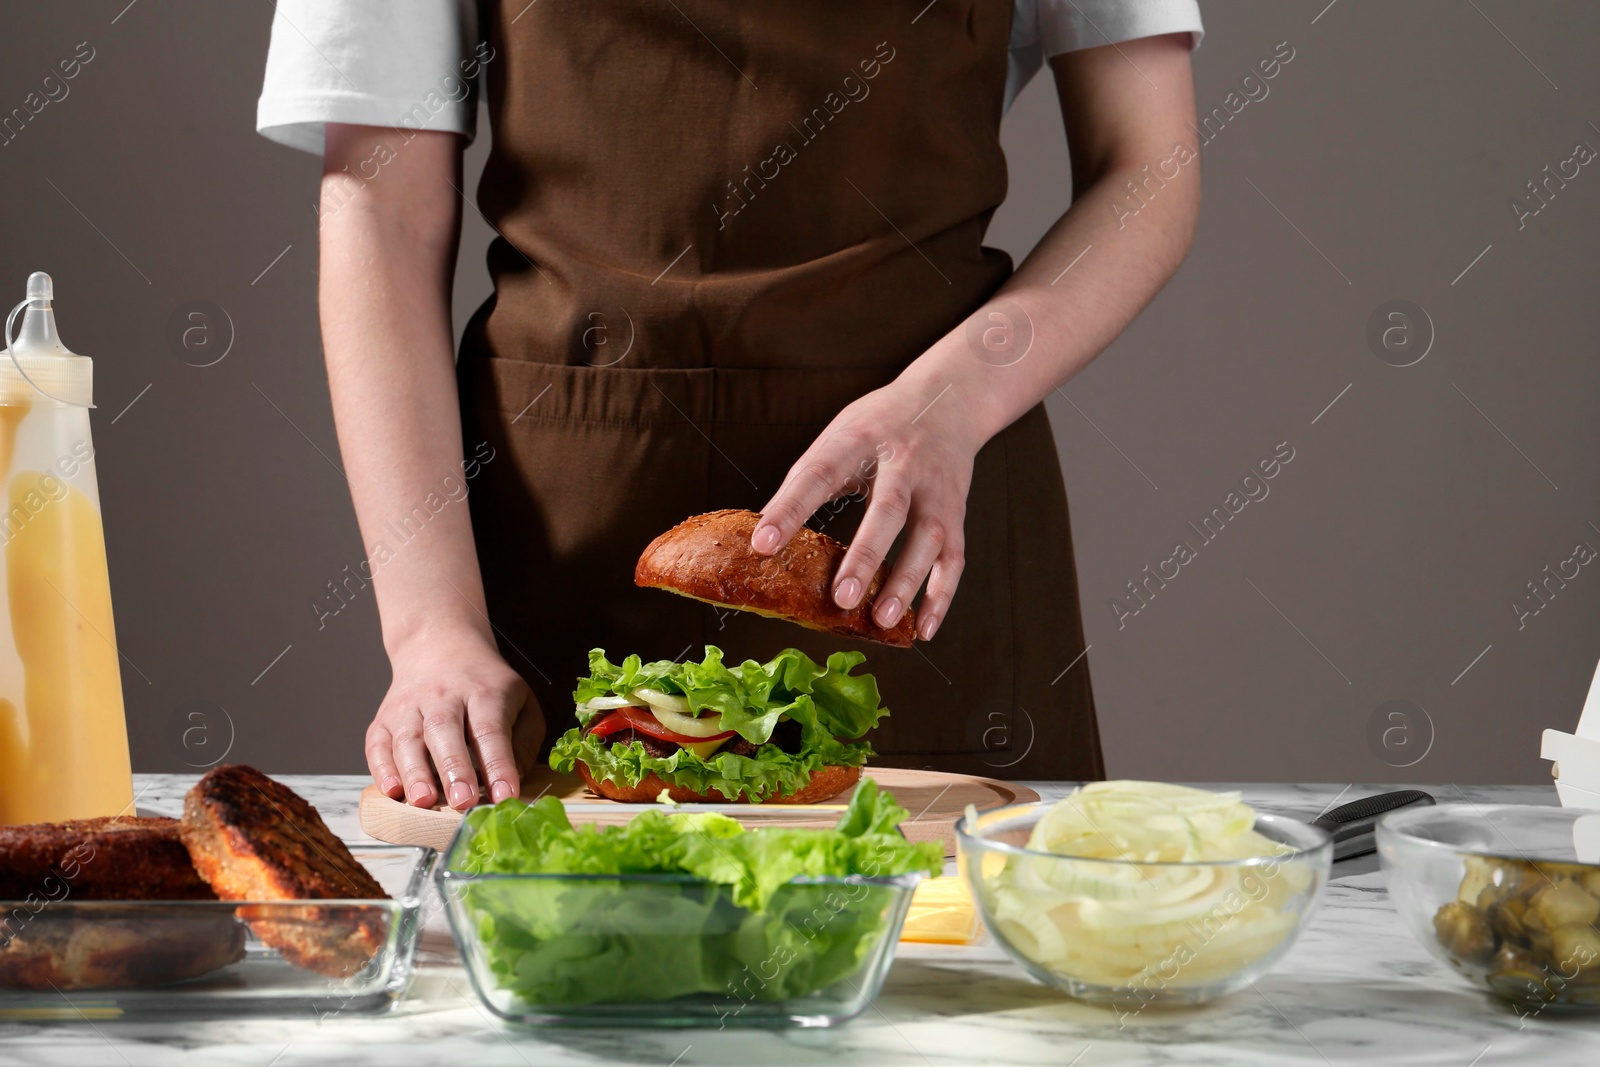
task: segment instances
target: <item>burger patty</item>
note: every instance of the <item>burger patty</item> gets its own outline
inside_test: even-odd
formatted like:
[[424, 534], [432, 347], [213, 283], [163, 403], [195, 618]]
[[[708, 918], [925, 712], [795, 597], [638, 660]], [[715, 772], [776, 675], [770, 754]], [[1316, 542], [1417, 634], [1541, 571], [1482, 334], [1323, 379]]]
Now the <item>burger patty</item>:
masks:
[[612, 745], [625, 745], [638, 741], [648, 755], [655, 758], [667, 758], [682, 747], [676, 743], [655, 738], [632, 729], [625, 729], [612, 734], [607, 740]]
[[[320, 899], [388, 900], [386, 892], [341, 840], [328, 829], [315, 808], [284, 785], [245, 765], [222, 765], [210, 771], [187, 793], [179, 831], [199, 873], [223, 900], [275, 902]], [[291, 907], [269, 904], [237, 909], [258, 936], [290, 962], [336, 979], [356, 974], [385, 945], [389, 930], [389, 913], [377, 905], [312, 905]]]
[[199, 876], [179, 835], [179, 823], [171, 818], [113, 816], [44, 824], [0, 827], [0, 898], [8, 902], [0, 908], [0, 989], [91, 990], [162, 984], [200, 976], [245, 956], [244, 930], [227, 911], [187, 912], [184, 908], [75, 906], [78, 901], [175, 901], [216, 900], [215, 894]]
[[0, 827], [0, 900], [22, 900], [33, 894], [51, 899], [134, 900], [179, 900], [216, 899], [215, 894], [196, 872], [188, 852], [179, 837], [179, 824], [174, 818], [115, 816], [43, 824]]
[[43, 991], [98, 990], [161, 985], [197, 977], [227, 966], [246, 956], [245, 928], [227, 911], [187, 912], [180, 908], [147, 903], [123, 908], [114, 904], [95, 911], [45, 908], [24, 923], [15, 918], [26, 911], [14, 911], [7, 925], [16, 932], [0, 947], [0, 988]]
[[[795, 755], [802, 750], [802, 730], [800, 724], [791, 720], [780, 720], [775, 726], [768, 744], [773, 744], [786, 754]], [[722, 751], [729, 751], [742, 756], [753, 757], [760, 746], [755, 745], [742, 737], [735, 736]]]

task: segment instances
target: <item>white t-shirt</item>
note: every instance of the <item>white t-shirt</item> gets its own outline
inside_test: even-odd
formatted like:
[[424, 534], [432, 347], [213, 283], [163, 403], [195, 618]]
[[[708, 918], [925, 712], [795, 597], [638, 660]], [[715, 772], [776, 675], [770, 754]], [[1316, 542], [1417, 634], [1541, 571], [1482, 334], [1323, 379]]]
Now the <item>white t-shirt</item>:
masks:
[[[325, 123], [333, 122], [461, 133], [470, 140], [475, 132], [478, 81], [488, 54], [479, 38], [477, 0], [277, 0], [262, 94], [258, 103], [257, 132], [281, 143], [321, 155]], [[1203, 31], [1196, 0], [1015, 0], [1005, 104], [1007, 108], [1048, 57], [1070, 51], [1170, 33], [1188, 32], [1197, 47]]]

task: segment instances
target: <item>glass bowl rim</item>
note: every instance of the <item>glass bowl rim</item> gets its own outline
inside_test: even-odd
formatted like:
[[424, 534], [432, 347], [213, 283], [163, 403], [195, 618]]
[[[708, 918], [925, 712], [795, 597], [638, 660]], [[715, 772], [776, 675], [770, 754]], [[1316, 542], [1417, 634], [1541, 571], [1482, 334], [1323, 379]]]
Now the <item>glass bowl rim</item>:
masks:
[[[468, 873], [440, 863], [434, 875], [441, 885], [504, 882], [542, 883], [567, 882], [577, 884], [610, 883], [719, 886], [733, 888], [729, 883], [717, 882], [689, 873], [665, 872], [590, 873], [576, 872], [506, 872]], [[782, 885], [819, 885], [832, 886], [863, 885], [910, 889], [926, 877], [921, 870], [898, 875], [796, 876]]]
[[1489, 811], [1513, 811], [1555, 816], [1570, 815], [1572, 822], [1583, 815], [1600, 815], [1600, 811], [1570, 808], [1556, 805], [1501, 803], [1478, 804], [1468, 801], [1425, 806], [1390, 813], [1381, 818], [1376, 827], [1377, 833], [1401, 839], [1410, 845], [1447, 851], [1454, 854], [1530, 863], [1555, 863], [1600, 870], [1600, 864], [1573, 859], [1559, 859], [1531, 854], [1510, 842], [1505, 850], [1471, 848], [1422, 836], [1404, 827], [1409, 822], [1425, 821], [1424, 816], [1437, 816], [1447, 813], [1465, 813], [1477, 823], [1495, 830], [1504, 836], [1504, 831], [1489, 823], [1486, 816]]
[[[1255, 819], [1307, 831], [1320, 838], [1317, 844], [1308, 848], [1293, 847], [1291, 851], [1272, 855], [1225, 860], [1148, 861], [1070, 855], [1033, 850], [997, 841], [975, 832], [966, 813], [954, 824], [958, 847], [963, 850], [991, 851], [1010, 856], [1103, 864], [1114, 867], [1151, 867], [1185, 869], [1262, 867], [1283, 862], [1316, 861], [1320, 855], [1326, 855], [1331, 863], [1333, 840], [1330, 834], [1321, 828], [1293, 817], [1258, 811]], [[1060, 801], [1041, 800], [1024, 804], [1011, 805], [979, 813], [980, 818], [990, 817], [998, 820], [1007, 813], [1018, 814], [1037, 808], [1041, 814]]]

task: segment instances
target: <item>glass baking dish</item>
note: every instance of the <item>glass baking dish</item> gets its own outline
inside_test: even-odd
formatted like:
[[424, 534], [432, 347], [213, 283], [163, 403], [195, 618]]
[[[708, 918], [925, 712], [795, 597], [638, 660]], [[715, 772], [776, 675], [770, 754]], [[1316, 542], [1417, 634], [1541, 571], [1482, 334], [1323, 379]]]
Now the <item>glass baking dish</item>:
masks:
[[[320, 1017], [386, 1011], [401, 994], [410, 976], [420, 925], [421, 896], [437, 853], [430, 849], [407, 846], [362, 846], [351, 851], [393, 899], [242, 902], [75, 900], [67, 884], [56, 879], [56, 900], [49, 885], [25, 901], [0, 901], [0, 1021], [49, 1019], [98, 1020], [151, 1015], [300, 1015], [309, 1011]], [[312, 952], [329, 945], [342, 946], [320, 972], [296, 964], [262, 938], [305, 947]], [[377, 953], [348, 948], [352, 943], [378, 943]]]
[[797, 879], [777, 888], [764, 911], [754, 912], [734, 904], [727, 887], [688, 875], [469, 874], [454, 868], [476, 830], [465, 820], [435, 874], [454, 936], [477, 995], [492, 1012], [510, 1022], [544, 1025], [730, 1027], [824, 1027], [843, 1022], [862, 1012], [881, 990], [920, 874]]

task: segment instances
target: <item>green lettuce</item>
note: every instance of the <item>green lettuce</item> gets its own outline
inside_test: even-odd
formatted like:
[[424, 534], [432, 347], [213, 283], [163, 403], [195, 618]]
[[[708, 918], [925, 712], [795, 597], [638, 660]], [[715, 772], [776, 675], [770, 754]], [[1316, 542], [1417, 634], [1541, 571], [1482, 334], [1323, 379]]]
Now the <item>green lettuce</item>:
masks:
[[738, 798], [742, 792], [757, 802], [776, 796], [791, 795], [809, 783], [814, 772], [828, 765], [861, 766], [874, 754], [869, 744], [858, 742], [845, 744], [828, 737], [815, 748], [791, 756], [775, 745], [764, 745], [749, 757], [722, 750], [705, 759], [684, 748], [663, 757], [650, 756], [639, 741], [619, 745], [572, 728], [555, 743], [550, 754], [550, 765], [559, 771], [570, 772], [580, 760], [595, 779], [633, 787], [653, 772], [665, 782], [703, 793], [715, 790], [725, 798]]
[[[643, 661], [635, 654], [614, 665], [600, 648], [589, 652], [590, 675], [580, 680], [573, 699], [580, 708], [595, 697], [626, 696], [642, 686], [684, 696], [696, 713], [710, 711], [721, 715], [721, 726], [762, 747], [751, 758], [722, 750], [705, 760], [684, 749], [663, 758], [651, 757], [637, 741], [617, 746], [582, 734], [582, 730], [608, 711], [578, 710], [579, 728], [569, 730], [553, 745], [549, 764], [558, 771], [570, 772], [581, 760], [595, 778], [630, 787], [654, 772], [665, 781], [699, 791], [714, 789], [730, 799], [746, 793], [756, 801], [802, 789], [816, 770], [829, 765], [860, 766], [874, 754], [868, 744], [846, 742], [863, 736], [890, 712], [881, 706], [877, 683], [871, 675], [850, 673], [866, 659], [860, 652], [837, 652], [821, 666], [797, 649], [786, 649], [764, 664], [749, 660], [732, 668], [724, 664], [721, 649], [707, 645], [702, 662]], [[795, 721], [801, 730], [801, 753], [789, 754], [767, 744], [780, 717]]]
[[[835, 830], [771, 829], [749, 831], [723, 814], [646, 811], [623, 827], [572, 827], [560, 802], [548, 796], [531, 805], [516, 799], [468, 812], [469, 831], [450, 859], [451, 870], [474, 875], [513, 874], [570, 875], [590, 877], [484, 881], [462, 887], [459, 898], [483, 946], [483, 960], [496, 983], [530, 1004], [549, 1006], [664, 999], [695, 994], [721, 995], [733, 1002], [798, 998], [851, 978], [883, 944], [908, 890], [904, 885], [804, 881], [939, 873], [943, 857], [937, 843], [909, 843], [896, 831], [907, 811], [866, 779]], [[607, 876], [654, 876], [630, 881]]]

